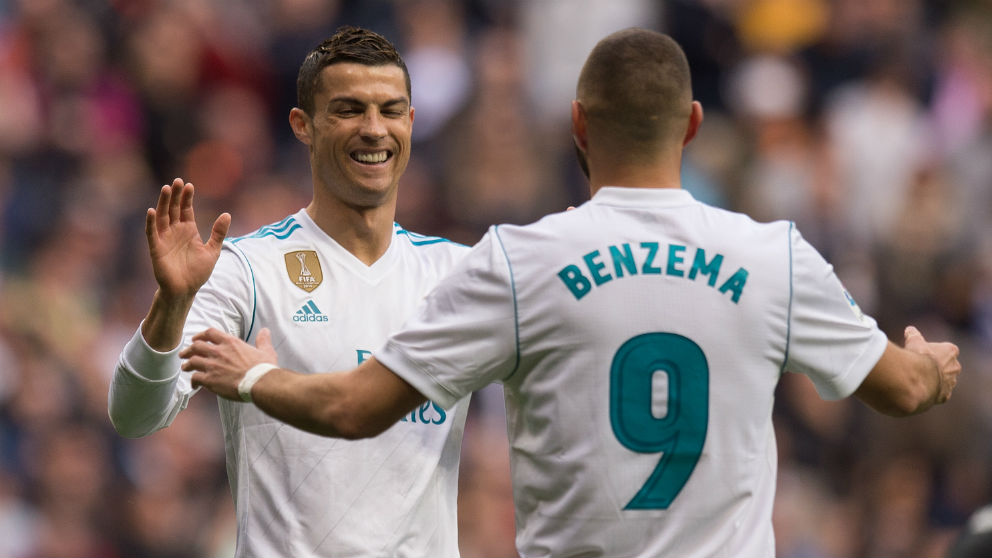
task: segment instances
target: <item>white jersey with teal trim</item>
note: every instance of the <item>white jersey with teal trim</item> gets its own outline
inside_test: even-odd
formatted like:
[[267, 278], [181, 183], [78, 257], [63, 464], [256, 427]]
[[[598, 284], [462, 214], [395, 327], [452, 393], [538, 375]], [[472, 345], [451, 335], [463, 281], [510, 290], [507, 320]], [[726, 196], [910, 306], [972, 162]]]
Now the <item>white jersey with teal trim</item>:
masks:
[[786, 222], [760, 224], [743, 215], [700, 204], [684, 190], [605, 188], [576, 210], [549, 216], [529, 226], [496, 226], [428, 297], [422, 309], [374, 356], [433, 400], [446, 406], [489, 382], [503, 382], [507, 408], [519, 551], [524, 556], [774, 556], [772, 509], [776, 479], [776, 446], [771, 420], [775, 387], [784, 371], [808, 374], [824, 399], [850, 396], [880, 357], [888, 341], [871, 318], [861, 314], [825, 260]]
[[[429, 402], [374, 439], [355, 441], [337, 440], [309, 434], [271, 418], [253, 405], [220, 399], [228, 472], [235, 500], [238, 523], [237, 556], [457, 556], [456, 488], [461, 441], [468, 402], [467, 397], [452, 408]], [[386, 254], [368, 267], [328, 236], [302, 211], [245, 237], [226, 241], [213, 275], [198, 294], [186, 324], [182, 346], [197, 332], [213, 326], [253, 343], [260, 328], [269, 327], [281, 366], [306, 373], [351, 369], [361, 362], [410, 316], [423, 297], [469, 249], [441, 238], [420, 236], [398, 227]], [[124, 350], [111, 387], [110, 412], [116, 426], [125, 436], [145, 435], [170, 424], [192, 394], [188, 373], [180, 372], [177, 353], [155, 353], [143, 342], [139, 331]]]

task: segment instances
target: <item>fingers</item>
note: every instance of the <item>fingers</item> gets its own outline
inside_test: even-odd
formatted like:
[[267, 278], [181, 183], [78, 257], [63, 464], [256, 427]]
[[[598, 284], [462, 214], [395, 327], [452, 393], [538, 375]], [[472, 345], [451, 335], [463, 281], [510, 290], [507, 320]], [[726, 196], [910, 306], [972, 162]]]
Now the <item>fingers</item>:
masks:
[[959, 355], [959, 348], [955, 344], [948, 342], [941, 342], [937, 343], [928, 343], [932, 352], [942, 366], [948, 366], [956, 362]]
[[172, 223], [180, 221], [193, 221], [192, 201], [194, 189], [192, 183], [184, 183], [181, 178], [175, 178], [171, 185], [166, 185], [162, 187], [153, 215], [159, 218], [155, 223], [161, 231]]
[[181, 218], [181, 203], [186, 187], [183, 183], [182, 179], [176, 178], [172, 184], [170, 200], [168, 211], [169, 222], [172, 223], [178, 222]]
[[179, 203], [179, 220], [184, 221], [191, 222], [195, 221], [193, 206], [194, 186], [190, 183], [185, 183], [182, 188]]
[[959, 349], [955, 344], [948, 342], [930, 344], [936, 357], [940, 372], [942, 387], [937, 400], [940, 403], [945, 403], [950, 399], [958, 381], [958, 377], [962, 370], [962, 365], [958, 359]]
[[169, 207], [171, 203], [172, 195], [172, 186], [164, 185], [161, 190], [154, 213], [157, 218], [155, 224], [158, 230], [164, 230], [168, 225]]
[[217, 344], [201, 340], [194, 339], [190, 345], [182, 349], [179, 353], [180, 358], [187, 359], [199, 356], [214, 357], [217, 353]]
[[216, 328], [210, 328], [194, 335], [192, 339], [194, 342], [199, 341], [203, 341], [216, 344], [219, 344], [227, 340], [236, 339], [232, 336]]
[[[193, 336], [191, 344], [183, 349], [179, 352], [179, 357], [183, 359], [193, 359], [197, 357], [213, 357], [217, 355], [219, 345], [226, 340], [233, 337], [215, 328], [211, 328]], [[202, 369], [193, 367], [189, 369]]]
[[232, 220], [231, 215], [225, 212], [220, 215], [214, 223], [207, 244], [212, 249], [219, 250], [228, 231]]
[[148, 208], [145, 221], [145, 233], [150, 246], [157, 240], [156, 231], [156, 217], [157, 213], [155, 208]]
[[[156, 207], [147, 211], [146, 218], [146, 235], [151, 241], [155, 230], [164, 233], [171, 225], [182, 222], [195, 223], [195, 213], [193, 203], [195, 188], [192, 183], [184, 183], [181, 178], [175, 178], [171, 185], [166, 185], [162, 187]], [[220, 215], [214, 223], [207, 243], [210, 248], [218, 251], [226, 237], [232, 220], [230, 214], [225, 212]]]
[[208, 372], [208, 366], [215, 362], [212, 357], [204, 356], [197, 354], [189, 353], [190, 355], [181, 365], [181, 370], [189, 372], [190, 371]]

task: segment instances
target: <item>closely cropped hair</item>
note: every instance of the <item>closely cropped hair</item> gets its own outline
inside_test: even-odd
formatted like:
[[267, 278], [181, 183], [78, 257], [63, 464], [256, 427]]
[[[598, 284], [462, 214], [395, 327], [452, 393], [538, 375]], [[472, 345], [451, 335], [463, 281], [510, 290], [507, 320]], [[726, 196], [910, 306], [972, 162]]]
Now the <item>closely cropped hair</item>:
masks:
[[577, 97], [586, 111], [590, 125], [613, 140], [650, 149], [652, 144], [665, 139], [674, 139], [685, 131], [683, 127], [691, 111], [692, 95], [688, 62], [681, 47], [668, 36], [648, 29], [630, 28], [612, 34], [603, 39], [594, 47], [582, 69], [578, 83]]
[[391, 42], [381, 35], [369, 30], [351, 26], [342, 26], [331, 36], [311, 51], [306, 57], [301, 65], [297, 80], [297, 103], [309, 116], [314, 114], [314, 98], [319, 86], [319, 77], [323, 68], [336, 63], [348, 62], [371, 66], [395, 65], [403, 70], [406, 84], [407, 95], [411, 96], [411, 82], [408, 70], [401, 56]]

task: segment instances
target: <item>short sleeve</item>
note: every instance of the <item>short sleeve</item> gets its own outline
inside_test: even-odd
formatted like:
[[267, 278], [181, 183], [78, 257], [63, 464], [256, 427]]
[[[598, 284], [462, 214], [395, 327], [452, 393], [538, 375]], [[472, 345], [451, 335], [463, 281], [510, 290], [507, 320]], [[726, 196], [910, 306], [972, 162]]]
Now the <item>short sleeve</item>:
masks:
[[483, 238], [427, 296], [413, 317], [375, 353], [376, 359], [412, 385], [426, 397], [448, 408], [464, 396], [492, 382], [503, 380], [514, 371], [518, 358], [517, 327], [512, 274], [507, 256], [493, 227]]
[[856, 390], [881, 357], [887, 344], [887, 338], [873, 318], [863, 313], [834, 272], [832, 267], [793, 227], [791, 231], [791, 295], [786, 370], [807, 375], [813, 382], [820, 396], [825, 399], [832, 400], [849, 396]]

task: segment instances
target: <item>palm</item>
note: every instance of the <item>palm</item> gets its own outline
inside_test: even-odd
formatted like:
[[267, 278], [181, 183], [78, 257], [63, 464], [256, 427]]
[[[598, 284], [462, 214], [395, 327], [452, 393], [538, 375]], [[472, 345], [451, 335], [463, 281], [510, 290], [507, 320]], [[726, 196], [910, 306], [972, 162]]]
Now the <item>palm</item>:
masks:
[[172, 185], [163, 188], [155, 209], [149, 209], [146, 219], [146, 233], [154, 274], [159, 286], [167, 295], [188, 296], [196, 292], [208, 279], [219, 256], [220, 248], [230, 223], [230, 216], [224, 213], [215, 222], [208, 240], [204, 243], [197, 227], [192, 206], [193, 186], [176, 179]]

